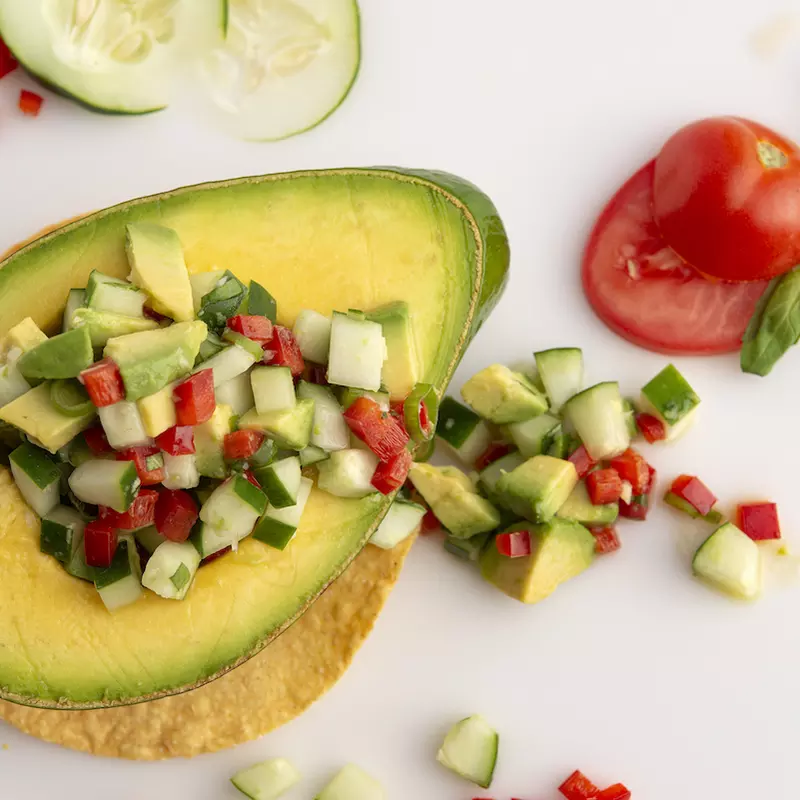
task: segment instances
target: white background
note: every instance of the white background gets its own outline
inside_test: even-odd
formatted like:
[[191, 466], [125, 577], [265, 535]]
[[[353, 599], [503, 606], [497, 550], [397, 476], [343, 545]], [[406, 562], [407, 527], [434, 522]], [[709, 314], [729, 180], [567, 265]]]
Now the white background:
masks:
[[[480, 796], [550, 800], [562, 778], [578, 766], [603, 785], [622, 779], [639, 800], [796, 799], [800, 719], [800, 585], [776, 581], [760, 603], [748, 607], [718, 597], [690, 579], [684, 523], [660, 508], [650, 522], [623, 527], [624, 548], [538, 606], [526, 607], [507, 599], [429, 540], [418, 543], [374, 633], [343, 680], [302, 718], [260, 741], [190, 762], [135, 764], [76, 755], [0, 727], [0, 794], [3, 800], [235, 798], [226, 778], [235, 770], [270, 756], [289, 756], [307, 776], [290, 800], [310, 798], [341, 763], [352, 759], [381, 779], [392, 797], [426, 800]], [[590, 380], [616, 378], [631, 392], [661, 369], [665, 359], [627, 345], [594, 320], [581, 296], [577, 264], [589, 225], [609, 193], [655, 151], [673, 128], [695, 117], [720, 113], [746, 114], [800, 138], [800, 60], [788, 51], [765, 61], [754, 54], [751, 36], [785, 9], [777, 2], [596, 0], [363, 0], [363, 71], [346, 105], [318, 129], [278, 144], [244, 144], [199, 126], [177, 111], [131, 119], [96, 116], [49, 95], [39, 119], [22, 118], [14, 108], [19, 87], [30, 83], [19, 73], [0, 83], [0, 248], [67, 216], [186, 183], [301, 168], [392, 164], [448, 170], [473, 180], [494, 199], [508, 228], [513, 252], [511, 283], [500, 306], [465, 357], [456, 384], [492, 361], [525, 358], [535, 349], [566, 344], [584, 347]], [[766, 497], [778, 500], [789, 537], [798, 528], [796, 374], [800, 353], [794, 353], [767, 380], [742, 375], [735, 357], [678, 361], [704, 400], [701, 422], [685, 441], [649, 453], [664, 478], [685, 470], [701, 475], [725, 501]], [[449, 723], [479, 710], [502, 732], [498, 767], [492, 792], [475, 790], [436, 765], [434, 752]]]

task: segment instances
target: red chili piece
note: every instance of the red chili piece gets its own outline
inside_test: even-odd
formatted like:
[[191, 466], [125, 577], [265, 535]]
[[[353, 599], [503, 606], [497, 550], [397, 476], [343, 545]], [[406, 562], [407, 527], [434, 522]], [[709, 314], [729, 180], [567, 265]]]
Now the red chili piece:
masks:
[[0, 39], [0, 78], [2, 78], [14, 71], [18, 67], [18, 63], [2, 39]]
[[644, 494], [648, 492], [649, 478], [649, 466], [643, 457], [631, 447], [623, 453], [610, 461], [610, 466], [615, 469], [621, 478], [631, 483], [634, 495]]
[[616, 529], [612, 526], [606, 526], [601, 528], [594, 528], [590, 529], [595, 539], [595, 552], [598, 554], [606, 554], [620, 549], [621, 545]]
[[632, 795], [630, 791], [622, 783], [617, 783], [601, 791], [597, 796], [597, 800], [630, 800]]
[[753, 540], [758, 541], [781, 539], [781, 533], [776, 503], [758, 503], [756, 504], [743, 504], [738, 506], [737, 511], [738, 527]]
[[229, 329], [257, 342], [262, 345], [271, 341], [273, 336], [273, 323], [267, 318], [262, 316], [252, 315], [237, 315], [228, 319], [227, 326]]
[[160, 493], [155, 509], [155, 524], [158, 531], [169, 540], [181, 543], [187, 539], [198, 517], [198, 510], [195, 502], [188, 492], [181, 490], [171, 491], [165, 490]]
[[[479, 472], [483, 470], [491, 464], [508, 454], [514, 449], [512, 445], [500, 442], [493, 442], [487, 448], [478, 458], [475, 463], [475, 469]], [[422, 414], [420, 414], [420, 419], [422, 418]]]
[[595, 800], [599, 790], [590, 780], [579, 771], [575, 771], [559, 788], [559, 792], [568, 800]]
[[106, 569], [111, 563], [118, 544], [118, 536], [116, 530], [103, 520], [95, 520], [86, 524], [84, 532], [84, 551], [87, 565]]
[[667, 431], [665, 424], [660, 419], [648, 414], [643, 413], [636, 415], [636, 423], [648, 443], [654, 443], [666, 439]]
[[371, 480], [372, 485], [380, 492], [385, 495], [400, 488], [406, 481], [412, 461], [412, 455], [407, 449], [403, 449], [397, 455], [385, 462], [381, 462], [376, 469]]
[[589, 473], [586, 477], [586, 483], [591, 502], [595, 505], [602, 505], [619, 501], [622, 490], [622, 481], [618, 473], [612, 468], [599, 469]]
[[717, 498], [700, 479], [694, 476], [685, 475], [681, 475], [674, 480], [670, 491], [683, 499], [702, 515], [708, 514], [717, 502]]
[[20, 93], [18, 105], [20, 110], [25, 114], [31, 116], [37, 116], [40, 112], [44, 99], [39, 95], [24, 89]]
[[531, 545], [530, 532], [526, 530], [518, 530], [520, 531], [507, 532], [498, 534], [495, 540], [497, 549], [500, 554], [507, 557], [512, 558], [522, 557], [530, 555], [532, 551]]
[[[275, 325], [273, 335], [270, 341], [263, 343], [263, 348], [265, 352], [265, 363], [272, 365], [289, 367], [294, 378], [302, 375], [305, 367], [305, 363], [297, 341], [290, 330], [280, 325]], [[267, 351], [273, 354], [267, 359]]]
[[573, 463], [576, 469], [579, 479], [585, 477], [596, 463], [587, 452], [585, 446], [581, 445], [569, 456], [568, 460]]
[[212, 370], [208, 368], [195, 374], [175, 387], [173, 394], [176, 410], [177, 422], [179, 426], [189, 426], [201, 424], [211, 418], [216, 405]]
[[156, 437], [155, 441], [160, 449], [172, 456], [186, 455], [195, 453], [194, 433], [192, 426], [173, 426]]
[[160, 453], [159, 447], [152, 445], [147, 445], [128, 448], [119, 452], [116, 455], [116, 460], [121, 461], [133, 461], [136, 467], [137, 473], [140, 481], [143, 486], [155, 485], [160, 483], [165, 479], [166, 475], [165, 469], [163, 463], [155, 468], [148, 468], [147, 461], [148, 457], [154, 456]]
[[120, 513], [110, 508], [102, 506], [99, 507], [99, 518], [107, 524], [116, 529], [130, 531], [153, 524], [155, 517], [155, 508], [159, 496], [157, 491], [150, 489], [141, 489], [135, 500], [126, 512]]
[[239, 430], [225, 435], [223, 447], [224, 451], [224, 455], [227, 460], [236, 460], [249, 458], [260, 448], [264, 441], [265, 435], [261, 432], [253, 430]]
[[100, 456], [114, 452], [108, 441], [105, 433], [102, 427], [98, 425], [90, 428], [84, 431], [84, 438], [87, 444], [92, 451], [94, 455]]
[[109, 406], [125, 399], [124, 385], [118, 366], [110, 358], [105, 358], [80, 373], [79, 380], [85, 387], [92, 403], [98, 408]]
[[360, 439], [378, 456], [381, 461], [388, 461], [404, 449], [409, 441], [408, 435], [398, 423], [394, 416], [381, 411], [380, 406], [370, 398], [361, 395], [344, 413], [345, 419], [352, 432]]

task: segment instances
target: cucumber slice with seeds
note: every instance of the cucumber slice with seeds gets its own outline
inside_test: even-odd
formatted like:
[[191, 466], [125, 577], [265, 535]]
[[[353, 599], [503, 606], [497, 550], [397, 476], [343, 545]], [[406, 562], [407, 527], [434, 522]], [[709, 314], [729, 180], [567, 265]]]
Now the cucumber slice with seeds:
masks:
[[252, 800], [276, 800], [300, 781], [301, 777], [300, 773], [288, 760], [281, 758], [274, 758], [238, 772], [231, 779], [231, 783], [241, 792]]
[[437, 755], [439, 763], [467, 780], [472, 782], [483, 788], [488, 788], [491, 784], [496, 763], [499, 739], [498, 734], [481, 715], [474, 715], [459, 722], [449, 730]]

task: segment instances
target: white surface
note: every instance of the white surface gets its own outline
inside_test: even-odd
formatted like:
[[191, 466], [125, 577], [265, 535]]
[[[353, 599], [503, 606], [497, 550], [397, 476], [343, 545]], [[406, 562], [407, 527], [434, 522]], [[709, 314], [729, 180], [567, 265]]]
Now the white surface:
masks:
[[[236, 798], [226, 779], [237, 769], [268, 757], [289, 756], [307, 776], [288, 800], [308, 799], [344, 761], [354, 760], [384, 782], [391, 798], [556, 798], [555, 787], [576, 766], [600, 782], [626, 781], [637, 800], [795, 800], [800, 694], [796, 691], [800, 652], [800, 586], [774, 587], [758, 605], [741, 606], [719, 598], [691, 580], [677, 518], [658, 508], [649, 524], [623, 527], [624, 548], [536, 608], [509, 601], [429, 541], [419, 542], [375, 632], [342, 682], [303, 717], [263, 740], [191, 762], [137, 764], [90, 758], [30, 740], [0, 727], [0, 795], [4, 800], [184, 798]], [[364, 71], [348, 101], [326, 124], [298, 138], [271, 145], [237, 143], [172, 112], [136, 120], [96, 116], [49, 95], [39, 120], [24, 119], [14, 111], [20, 73], [0, 83], [0, 172], [3, 194], [0, 246], [5, 246], [49, 223], [134, 196], [215, 178], [310, 167], [394, 164], [450, 170], [476, 182], [494, 198], [508, 227], [514, 253], [510, 289], [464, 360], [457, 382], [492, 361], [528, 357], [532, 350], [564, 344], [584, 347], [589, 380], [619, 377], [631, 391], [660, 369], [665, 360], [621, 342], [590, 315], [579, 290], [577, 263], [588, 225], [604, 200], [683, 121], [714, 113], [740, 113], [800, 137], [800, 59], [757, 60], [749, 37], [783, 9], [778, 2], [747, 3], [722, 0], [520, 2], [516, 0], [364, 0]], [[650, 453], [663, 477], [687, 470], [701, 474], [725, 500], [768, 496], [780, 502], [783, 525], [791, 536], [800, 523], [796, 484], [796, 379], [799, 351], [763, 380], [740, 374], [735, 357], [679, 362], [704, 400], [700, 424], [684, 441]], [[446, 773], [433, 759], [442, 736], [452, 722], [472, 712], [482, 712], [502, 732], [498, 768], [492, 792], [476, 790]]]

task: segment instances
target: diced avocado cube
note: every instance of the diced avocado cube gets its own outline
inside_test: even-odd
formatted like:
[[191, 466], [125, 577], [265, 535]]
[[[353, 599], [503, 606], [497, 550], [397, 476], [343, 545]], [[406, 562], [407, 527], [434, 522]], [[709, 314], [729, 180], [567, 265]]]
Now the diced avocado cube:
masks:
[[148, 222], [128, 223], [126, 230], [126, 251], [131, 269], [130, 280], [149, 294], [154, 310], [178, 322], [193, 320], [194, 312], [192, 290], [184, 258], [182, 245], [176, 232], [169, 228]]
[[619, 508], [617, 503], [594, 505], [589, 496], [585, 481], [581, 480], [577, 484], [569, 496], [556, 513], [556, 517], [572, 520], [587, 526], [598, 526], [609, 525], [615, 522], [618, 516]]
[[7, 338], [8, 345], [11, 347], [16, 347], [25, 352], [32, 349], [46, 341], [48, 337], [36, 324], [30, 317], [25, 317], [21, 322], [14, 326], [8, 331]]
[[137, 401], [138, 410], [147, 435], [154, 438], [177, 424], [177, 420], [173, 391], [178, 382], [172, 382], [157, 392], [142, 398]]
[[540, 455], [532, 458], [511, 472], [501, 477], [497, 484], [497, 490], [509, 507], [516, 513], [534, 522], [542, 523], [550, 520], [565, 502], [577, 484], [578, 478], [574, 465], [568, 461], [544, 455]]
[[381, 325], [387, 349], [387, 357], [383, 364], [381, 379], [392, 398], [403, 399], [409, 394], [419, 380], [419, 368], [416, 344], [408, 304], [404, 301], [397, 301], [381, 307], [367, 314], [366, 318]]
[[486, 422], [472, 410], [450, 397], [445, 397], [440, 404], [439, 417], [436, 433], [437, 437], [452, 449], [462, 462], [471, 466], [493, 441], [493, 434]]
[[697, 551], [692, 562], [693, 572], [710, 585], [736, 598], [750, 600], [756, 599], [760, 595], [762, 586], [762, 563], [760, 550], [757, 544], [732, 523], [725, 523], [707, 538]]
[[300, 450], [308, 446], [311, 438], [314, 416], [314, 400], [304, 399], [298, 401], [293, 408], [269, 412], [265, 414], [258, 414], [254, 408], [239, 419], [239, 428], [259, 430], [275, 440], [280, 448], [295, 450]]
[[545, 453], [553, 442], [554, 435], [560, 430], [560, 423], [557, 418], [548, 414], [543, 414], [524, 421], [509, 424], [505, 430], [524, 457], [528, 458]]
[[642, 388], [641, 397], [641, 411], [652, 414], [665, 423], [668, 429], [668, 439], [673, 440], [683, 433], [691, 423], [700, 399], [686, 380], [671, 363]]
[[93, 351], [88, 331], [84, 329], [76, 329], [54, 336], [24, 353], [17, 362], [16, 367], [27, 381], [75, 378], [94, 362]]
[[481, 576], [511, 597], [528, 604], [539, 602], [551, 594], [559, 585], [582, 572], [590, 566], [595, 556], [595, 539], [587, 528], [573, 521], [556, 518], [545, 524], [535, 525], [521, 522], [510, 527], [508, 531], [526, 530], [530, 532], [532, 552], [529, 556], [511, 558], [500, 554], [494, 542], [487, 545], [480, 558]]
[[467, 538], [496, 528], [500, 523], [500, 515], [497, 509], [487, 500], [478, 494], [469, 478], [458, 470], [451, 467], [436, 467], [429, 464], [412, 464], [409, 476], [413, 484], [431, 508], [436, 516], [455, 538]]
[[218, 404], [215, 409], [210, 419], [194, 428], [194, 432], [196, 463], [197, 471], [203, 476], [220, 479], [225, 477], [229, 472], [224, 458], [223, 445], [225, 436], [232, 431], [233, 413], [229, 406]]
[[141, 316], [134, 317], [112, 312], [80, 307], [74, 311], [71, 321], [71, 328], [87, 330], [93, 347], [102, 347], [112, 338], [156, 329], [160, 327], [155, 320]]
[[514, 372], [504, 365], [496, 364], [486, 368], [468, 380], [462, 388], [461, 393], [464, 400], [481, 416], [497, 424], [505, 424], [524, 421], [548, 411], [548, 401], [524, 375]]
[[41, 520], [41, 527], [40, 548], [41, 552], [51, 555], [66, 565], [72, 558], [77, 547], [82, 541], [85, 521], [76, 510], [66, 506], [56, 506]]

